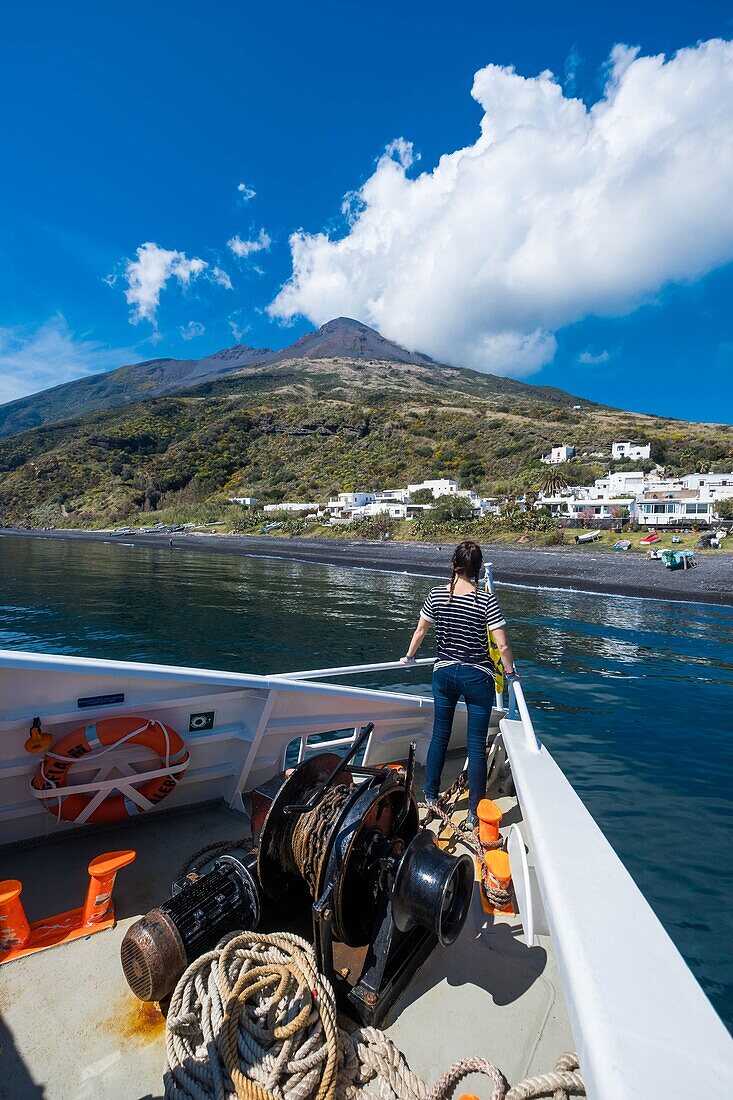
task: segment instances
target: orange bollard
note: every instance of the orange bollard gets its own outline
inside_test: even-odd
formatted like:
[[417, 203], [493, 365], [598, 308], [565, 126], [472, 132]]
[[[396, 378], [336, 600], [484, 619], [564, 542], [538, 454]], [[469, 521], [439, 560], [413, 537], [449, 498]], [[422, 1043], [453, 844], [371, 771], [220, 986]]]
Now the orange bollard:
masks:
[[86, 926], [96, 924], [106, 919], [112, 910], [111, 898], [117, 872], [135, 860], [137, 854], [132, 849], [102, 854], [91, 861], [88, 868], [90, 879], [82, 915], [82, 924]]
[[106, 853], [92, 860], [88, 867], [90, 881], [84, 906], [47, 917], [29, 924], [19, 897], [23, 886], [16, 880], [0, 881], [0, 965], [35, 952], [90, 935], [115, 924], [112, 892], [117, 872], [135, 860], [136, 853], [130, 850]]
[[477, 809], [477, 815], [479, 819], [479, 839], [484, 844], [496, 843], [499, 839], [499, 824], [503, 815], [498, 806], [491, 799], [485, 798], [479, 802]]
[[[490, 880], [499, 888], [505, 890], [509, 889], [511, 885], [511, 873], [508, 853], [502, 850], [492, 850], [485, 853], [484, 857]], [[495, 907], [484, 898], [484, 907], [487, 912], [514, 913], [514, 909], [511, 903], [503, 907]]]
[[20, 896], [22, 889], [22, 883], [17, 880], [5, 880], [0, 883], [0, 953], [14, 949], [23, 948], [30, 938], [30, 926]]

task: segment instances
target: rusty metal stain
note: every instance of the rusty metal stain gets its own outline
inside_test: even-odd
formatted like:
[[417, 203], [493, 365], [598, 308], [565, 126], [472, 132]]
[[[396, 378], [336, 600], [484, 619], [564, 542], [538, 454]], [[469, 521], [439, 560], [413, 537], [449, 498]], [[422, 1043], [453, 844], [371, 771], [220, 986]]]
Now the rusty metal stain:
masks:
[[141, 1002], [131, 995], [123, 997], [122, 1011], [113, 1015], [112, 1020], [117, 1026], [123, 1039], [140, 1041], [145, 1045], [164, 1035], [166, 1020], [156, 1003], [148, 1002]]

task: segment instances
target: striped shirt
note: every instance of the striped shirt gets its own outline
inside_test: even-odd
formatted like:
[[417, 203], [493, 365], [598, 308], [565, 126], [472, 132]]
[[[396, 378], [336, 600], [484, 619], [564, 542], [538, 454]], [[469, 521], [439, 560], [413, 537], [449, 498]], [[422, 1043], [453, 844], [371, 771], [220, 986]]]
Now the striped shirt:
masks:
[[487, 628], [492, 630], [504, 627], [506, 623], [495, 596], [482, 591], [450, 596], [449, 587], [443, 585], [433, 588], [429, 593], [420, 612], [421, 617], [435, 625], [437, 638], [437, 654], [436, 667], [457, 662], [479, 666], [489, 673], [493, 673], [493, 667], [488, 648]]

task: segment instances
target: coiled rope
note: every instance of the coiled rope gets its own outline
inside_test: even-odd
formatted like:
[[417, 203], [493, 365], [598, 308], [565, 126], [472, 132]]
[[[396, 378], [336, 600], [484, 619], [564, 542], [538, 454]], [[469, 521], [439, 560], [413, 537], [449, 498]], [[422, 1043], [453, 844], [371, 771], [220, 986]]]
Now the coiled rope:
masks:
[[312, 946], [296, 936], [284, 933], [265, 934], [233, 933], [188, 967], [172, 995], [166, 1029], [165, 1097], [171, 1100], [359, 1100], [374, 1095], [363, 1087], [376, 1080], [382, 1100], [449, 1100], [458, 1082], [470, 1073], [483, 1073], [494, 1083], [490, 1100], [528, 1100], [551, 1096], [558, 1100], [585, 1094], [575, 1055], [563, 1055], [553, 1073], [525, 1081], [509, 1090], [501, 1072], [487, 1059], [467, 1059], [449, 1068], [431, 1089], [411, 1071], [403, 1054], [384, 1033], [372, 1027], [339, 1028], [333, 988], [317, 971]]

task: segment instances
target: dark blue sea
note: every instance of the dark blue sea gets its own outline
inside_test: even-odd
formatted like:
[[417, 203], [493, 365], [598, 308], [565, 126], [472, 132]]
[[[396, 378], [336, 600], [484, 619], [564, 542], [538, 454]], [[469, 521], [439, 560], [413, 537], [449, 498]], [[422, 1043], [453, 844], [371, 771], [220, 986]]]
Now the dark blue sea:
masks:
[[[642, 889], [728, 1026], [733, 1026], [733, 844], [733, 610], [721, 607], [504, 587], [497, 589], [507, 619], [536, 728]], [[183, 551], [108, 544], [0, 538], [0, 647], [261, 673], [390, 660], [404, 653], [429, 580], [407, 575]], [[427, 674], [400, 672], [377, 679], [361, 677], [360, 684], [414, 690], [428, 688]]]

